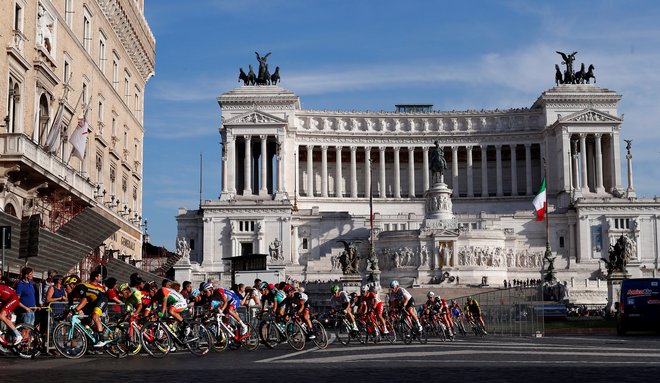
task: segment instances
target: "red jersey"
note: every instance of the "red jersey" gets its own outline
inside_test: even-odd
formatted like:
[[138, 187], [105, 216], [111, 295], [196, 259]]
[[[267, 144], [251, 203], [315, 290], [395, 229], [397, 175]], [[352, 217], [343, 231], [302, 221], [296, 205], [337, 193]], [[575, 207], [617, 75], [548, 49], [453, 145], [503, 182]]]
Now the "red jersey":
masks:
[[0, 302], [6, 302], [11, 301], [13, 297], [17, 295], [15, 290], [9, 286], [2, 284], [0, 284]]

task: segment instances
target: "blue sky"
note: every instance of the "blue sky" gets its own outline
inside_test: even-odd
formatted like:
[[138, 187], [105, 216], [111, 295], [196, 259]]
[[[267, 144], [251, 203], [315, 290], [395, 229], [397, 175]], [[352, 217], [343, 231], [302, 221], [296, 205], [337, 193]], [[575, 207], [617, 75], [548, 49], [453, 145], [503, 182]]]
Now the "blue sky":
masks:
[[397, 103], [431, 103], [436, 110], [497, 109], [531, 106], [541, 93], [554, 85], [554, 65], [562, 61], [556, 51], [577, 51], [576, 63], [595, 64], [597, 84], [623, 95], [618, 112], [625, 115], [621, 138], [633, 140], [634, 181], [638, 196], [655, 196], [660, 188], [660, 59], [660, 1], [434, 1], [196, 0], [146, 0], [145, 15], [156, 38], [156, 75], [148, 82], [145, 100], [144, 193], [143, 209], [152, 243], [174, 250], [177, 208], [197, 209], [199, 199], [200, 152], [204, 158], [202, 199], [218, 199], [221, 189], [220, 109], [215, 98], [237, 86], [238, 67], [257, 66], [254, 52], [272, 53], [268, 60], [271, 67], [281, 66], [281, 86], [298, 94], [305, 109], [392, 111]]

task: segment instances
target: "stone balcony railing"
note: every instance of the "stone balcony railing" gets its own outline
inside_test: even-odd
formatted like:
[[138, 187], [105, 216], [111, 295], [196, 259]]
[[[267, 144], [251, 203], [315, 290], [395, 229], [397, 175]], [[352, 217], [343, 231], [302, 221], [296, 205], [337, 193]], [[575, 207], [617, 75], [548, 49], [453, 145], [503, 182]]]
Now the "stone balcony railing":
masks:
[[89, 180], [89, 178], [84, 176], [74, 169], [63, 162], [60, 157], [48, 153], [25, 135], [20, 133], [0, 133], [0, 162], [16, 164], [20, 165], [22, 169], [31, 168], [37, 173], [43, 176], [45, 181], [51, 183], [67, 190], [81, 199], [88, 203], [94, 202], [94, 186]]

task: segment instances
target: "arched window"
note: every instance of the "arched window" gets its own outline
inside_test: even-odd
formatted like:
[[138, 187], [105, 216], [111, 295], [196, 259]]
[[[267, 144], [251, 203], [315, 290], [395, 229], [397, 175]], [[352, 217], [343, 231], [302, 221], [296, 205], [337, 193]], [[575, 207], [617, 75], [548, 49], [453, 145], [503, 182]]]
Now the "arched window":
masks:
[[47, 137], [48, 127], [50, 120], [50, 115], [48, 98], [46, 94], [42, 94], [39, 100], [39, 113], [37, 121], [37, 125], [35, 128], [35, 136], [39, 145], [45, 145]]
[[11, 215], [18, 218], [16, 210], [13, 204], [9, 203], [5, 205], [4, 210], [5, 213]]

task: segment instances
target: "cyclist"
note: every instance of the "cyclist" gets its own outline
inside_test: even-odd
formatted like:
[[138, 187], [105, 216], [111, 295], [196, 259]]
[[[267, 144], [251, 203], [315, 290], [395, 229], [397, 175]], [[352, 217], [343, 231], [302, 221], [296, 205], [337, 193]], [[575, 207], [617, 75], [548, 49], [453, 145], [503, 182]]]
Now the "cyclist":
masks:
[[485, 334], [487, 335], [487, 333], [480, 307], [478, 303], [472, 296], [467, 296], [467, 302], [465, 308], [466, 313], [469, 313], [475, 320], [479, 322], [483, 329]]
[[463, 315], [462, 310], [460, 306], [457, 302], [456, 300], [452, 299], [451, 301], [451, 305], [449, 306], [450, 312], [451, 315], [454, 323], [460, 323], [462, 328]]
[[183, 335], [190, 326], [189, 325], [180, 314], [188, 309], [187, 301], [182, 295], [171, 288], [165, 287], [160, 287], [152, 298], [152, 308], [155, 309], [160, 305], [160, 310], [157, 315], [162, 318], [166, 312], [178, 322], [184, 324], [180, 328]]
[[370, 288], [368, 285], [362, 286], [362, 296], [360, 309], [361, 313], [365, 314], [369, 311], [373, 311], [375, 313], [377, 320], [381, 323], [383, 330], [384, 335], [389, 333], [385, 320], [383, 316], [383, 302], [379, 299], [378, 295], [375, 290], [375, 286]]
[[241, 328], [241, 335], [246, 334], [248, 330], [247, 326], [241, 319], [236, 310], [240, 306], [241, 300], [239, 296], [233, 291], [221, 287], [217, 289], [213, 292], [212, 301], [217, 302], [218, 311], [226, 315], [230, 315], [240, 324]]
[[94, 343], [93, 348], [104, 347], [107, 342], [103, 338], [103, 328], [101, 322], [101, 318], [108, 302], [105, 292], [105, 288], [101, 283], [102, 275], [100, 270], [95, 270], [90, 275], [90, 281], [87, 283], [79, 283], [80, 280], [78, 276], [74, 275], [67, 276], [64, 280], [64, 285], [66, 290], [70, 305], [73, 305], [75, 300], [79, 300], [79, 303], [71, 310], [79, 315], [84, 315], [91, 316], [94, 325], [92, 328], [94, 331]]
[[0, 285], [0, 321], [6, 325], [14, 333], [14, 340], [13, 345], [19, 345], [23, 339], [22, 335], [16, 328], [11, 319], [11, 313], [16, 307], [20, 307], [27, 311], [27, 307], [22, 304], [15, 290], [8, 285], [8, 281], [4, 276]]
[[352, 300], [348, 293], [340, 289], [338, 285], [333, 285], [331, 288], [332, 296], [330, 302], [333, 307], [340, 307], [343, 312], [348, 319], [351, 326], [351, 331], [358, 331], [358, 330], [353, 313], [351, 303], [352, 305]]
[[312, 332], [312, 326], [309, 314], [309, 309], [307, 301], [307, 294], [302, 294], [294, 289], [294, 286], [285, 286], [286, 298], [283, 300], [278, 313], [280, 316], [284, 316], [286, 311], [288, 315], [296, 315], [302, 318], [307, 326], [309, 335], [307, 336], [310, 339], [316, 338]]
[[415, 308], [415, 303], [414, 299], [410, 293], [399, 285], [398, 281], [394, 280], [390, 283], [391, 292], [393, 296], [390, 298], [401, 303], [401, 307], [413, 318], [414, 322], [417, 326], [418, 332], [423, 330], [418, 318]]
[[453, 337], [453, 324], [451, 316], [449, 307], [445, 298], [440, 298], [440, 317], [443, 322], [447, 327], [448, 331], [450, 337]]

